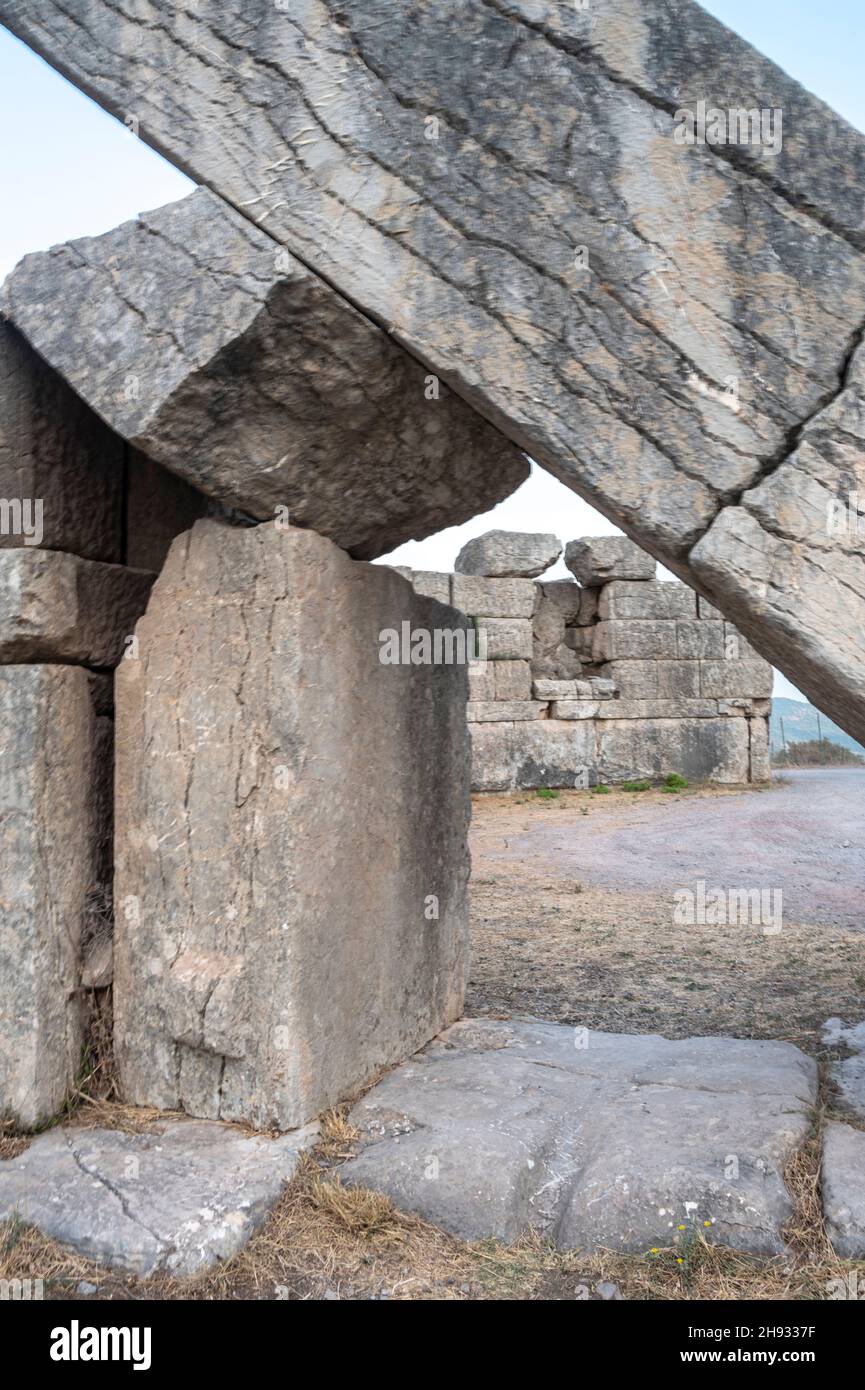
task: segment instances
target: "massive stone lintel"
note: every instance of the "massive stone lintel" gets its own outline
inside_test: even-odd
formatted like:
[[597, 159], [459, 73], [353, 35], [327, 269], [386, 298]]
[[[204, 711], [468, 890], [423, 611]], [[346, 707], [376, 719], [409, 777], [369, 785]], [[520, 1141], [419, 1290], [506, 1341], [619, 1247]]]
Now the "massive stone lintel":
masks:
[[140, 659], [123, 661], [116, 675], [116, 1013], [118, 1065], [124, 1093], [130, 1101], [284, 1129], [303, 1123], [427, 1040], [460, 1014], [466, 966], [469, 776], [465, 665], [383, 664], [381, 633], [393, 628], [464, 630], [468, 621], [454, 610], [418, 595], [390, 568], [355, 562], [313, 531], [264, 525], [240, 530], [204, 520], [174, 543], [137, 631]]
[[[102, 0], [0, 0], [0, 19], [104, 105], [136, 123], [139, 134], [269, 232], [540, 461], [731, 614], [756, 644], [855, 736], [865, 738], [858, 642], [844, 634], [865, 632], [860, 546], [850, 562], [825, 543], [825, 529], [787, 546], [783, 501], [769, 495], [784, 481], [807, 424], [839, 400], [865, 318], [865, 139], [690, 0], [595, 0], [585, 9], [548, 0], [453, 0], [443, 24], [440, 8], [386, 0], [313, 0], [299, 8], [260, 0], [201, 0], [194, 10], [141, 0], [133, 10]], [[689, 124], [675, 113], [710, 106], [782, 113], [784, 121], [751, 143], [681, 143]], [[747, 539], [780, 599], [770, 602], [741, 579], [718, 582], [737, 558], [726, 538], [741, 499], [749, 517], [755, 490], [766, 497], [765, 514]], [[783, 629], [804, 569], [813, 592], [798, 621], [813, 624], [804, 643]], [[849, 492], [850, 473], [829, 451], [822, 456], [831, 495]], [[713, 555], [698, 547], [708, 530]]]
[[266, 234], [206, 189], [97, 238], [83, 239], [26, 258], [6, 281], [0, 308], [44, 358], [120, 436], [212, 497], [262, 520], [286, 507], [293, 523], [311, 527], [364, 559], [470, 518], [508, 496], [528, 475], [528, 462], [510, 442]]
[[104, 880], [110, 770], [110, 720], [95, 715], [89, 676], [81, 667], [0, 665], [0, 955], [0, 1116], [10, 1115], [21, 1128], [32, 1128], [54, 1117], [81, 1067], [83, 1038], [81, 950], [90, 927], [89, 909], [108, 886]]

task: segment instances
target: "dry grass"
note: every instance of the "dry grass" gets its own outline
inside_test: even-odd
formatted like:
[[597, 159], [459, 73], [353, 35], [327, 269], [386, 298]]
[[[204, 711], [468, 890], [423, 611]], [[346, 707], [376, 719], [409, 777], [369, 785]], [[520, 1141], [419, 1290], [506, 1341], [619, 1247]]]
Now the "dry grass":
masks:
[[805, 1146], [791, 1157], [786, 1176], [795, 1209], [785, 1233], [790, 1253], [773, 1260], [744, 1255], [707, 1243], [701, 1231], [687, 1230], [676, 1243], [642, 1254], [560, 1252], [533, 1231], [509, 1246], [493, 1240], [472, 1243], [461, 1241], [415, 1216], [398, 1211], [382, 1194], [346, 1187], [328, 1166], [355, 1136], [343, 1113], [336, 1111], [324, 1118], [322, 1145], [302, 1158], [297, 1174], [265, 1224], [240, 1254], [211, 1272], [193, 1280], [128, 1278], [98, 1268], [15, 1222], [0, 1243], [0, 1278], [44, 1278], [47, 1296], [74, 1297], [80, 1279], [98, 1285], [100, 1298], [146, 1300], [390, 1299], [400, 1301], [461, 1300], [570, 1300], [596, 1297], [599, 1282], [616, 1283], [624, 1300], [784, 1301], [826, 1298], [830, 1282], [856, 1270], [865, 1279], [865, 1263], [839, 1261], [833, 1254], [823, 1226], [819, 1187], [820, 1136], [824, 1119], [822, 1111], [814, 1116], [814, 1131]]
[[[531, 798], [489, 796], [475, 802], [472, 835], [473, 873], [471, 884], [471, 976], [465, 1012], [475, 1016], [529, 1014], [549, 1020], [615, 1032], [660, 1033], [670, 1038], [705, 1035], [780, 1039], [818, 1054], [823, 1021], [834, 1015], [856, 1020], [865, 1012], [865, 932], [786, 922], [780, 936], [764, 936], [759, 928], [716, 931], [673, 923], [669, 891], [638, 891], [591, 887], [515, 850], [514, 842], [524, 827], [558, 814], [551, 804]], [[586, 792], [561, 792], [562, 805], [572, 809], [592, 802]], [[736, 790], [702, 789], [684, 795], [693, 797], [737, 795]], [[603, 797], [605, 813], [610, 803], [634, 806], [625, 792]], [[662, 793], [645, 793], [643, 805]]]

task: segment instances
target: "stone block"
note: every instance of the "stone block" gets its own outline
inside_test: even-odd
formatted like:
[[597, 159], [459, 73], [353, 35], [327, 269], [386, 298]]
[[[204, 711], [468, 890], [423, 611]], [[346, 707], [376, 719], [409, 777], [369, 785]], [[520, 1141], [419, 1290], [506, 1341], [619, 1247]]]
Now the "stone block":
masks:
[[590, 680], [559, 680], [540, 678], [533, 681], [533, 692], [536, 699], [567, 701], [592, 699], [594, 695], [593, 684]]
[[10, 324], [0, 321], [0, 547], [42, 546], [76, 553], [90, 559], [113, 562], [121, 560], [124, 444], [42, 359]]
[[449, 605], [451, 601], [451, 575], [447, 572], [441, 572], [421, 570], [414, 570], [412, 581], [415, 592], [419, 595], [432, 598], [445, 605]]
[[[808, 1137], [817, 1090], [816, 1064], [798, 1049], [784, 1042], [716, 1037], [670, 1039], [651, 1035], [604, 1034], [555, 1023], [467, 1018], [405, 1065], [389, 1073], [353, 1107], [349, 1117], [362, 1133], [359, 1153], [340, 1170], [346, 1183], [386, 1193], [395, 1204], [467, 1240], [517, 1241], [529, 1226], [560, 1249], [632, 1251], [642, 1260], [660, 1238], [672, 1245], [679, 1226], [697, 1238], [710, 1222], [712, 1243], [769, 1256], [785, 1255], [785, 1230], [794, 1208], [784, 1180], [785, 1163]], [[857, 1244], [863, 1245], [861, 1176], [865, 1135], [857, 1134], [860, 1144], [844, 1152], [845, 1192], [857, 1192]], [[732, 1147], [741, 1159], [738, 1178], [724, 1177], [725, 1156]], [[437, 1157], [436, 1180], [430, 1181], [430, 1154]]]
[[697, 594], [697, 615], [701, 620], [708, 621], [724, 621], [724, 614], [714, 605], [701, 595]]
[[643, 581], [612, 580], [599, 590], [586, 590], [585, 593], [597, 593], [597, 615], [601, 620], [620, 619], [697, 619], [696, 594], [686, 584], [657, 580]]
[[381, 633], [399, 628], [410, 599], [410, 622], [422, 630], [457, 629], [461, 615], [411, 591], [387, 567], [357, 563], [310, 529], [230, 528], [205, 520], [175, 542], [138, 629], [140, 660], [122, 662], [116, 676], [116, 1049], [121, 1088], [128, 1101], [284, 1130], [302, 1124], [420, 1045], [461, 1012], [465, 973], [469, 749], [464, 666], [382, 661]]
[[541, 787], [572, 787], [586, 783], [594, 763], [594, 725], [589, 721], [561, 721], [550, 718], [527, 722], [486, 724], [475, 723], [471, 726], [472, 748], [472, 789], [476, 791], [508, 791]]
[[644, 699], [615, 699], [604, 706], [598, 705], [599, 717], [606, 719], [625, 720], [656, 720], [717, 718], [719, 713], [718, 700], [695, 698], [658, 698]]
[[540, 575], [554, 563], [560, 555], [562, 547], [557, 537], [551, 534], [519, 533], [500, 530], [492, 530], [469, 541], [458, 554], [455, 564], [456, 573], [466, 575], [494, 577], [533, 578]]
[[470, 662], [468, 669], [468, 696], [469, 702], [495, 701], [496, 697], [496, 667], [507, 663], [494, 663], [487, 661]]
[[538, 587], [532, 580], [524, 579], [490, 578], [455, 573], [452, 578], [452, 605], [465, 613], [474, 616], [529, 618], [533, 617], [538, 597]]
[[599, 778], [609, 782], [645, 778], [659, 778], [675, 771], [694, 783], [713, 782], [724, 784], [748, 783], [750, 774], [750, 753], [747, 721], [719, 717], [694, 719], [598, 720], [595, 725], [598, 743], [597, 769]]
[[571, 720], [586, 720], [595, 718], [599, 712], [600, 702], [596, 700], [559, 699], [553, 702], [551, 709], [551, 715], [552, 719]]
[[467, 718], [470, 723], [532, 720], [537, 719], [547, 706], [544, 702], [528, 700], [506, 700], [498, 699], [493, 701], [470, 701], [467, 706]]
[[590, 538], [583, 538], [569, 542], [565, 550], [565, 563], [582, 587], [599, 588], [614, 580], [641, 581], [654, 580], [656, 572], [656, 560], [625, 536], [609, 535]]
[[773, 685], [773, 671], [769, 663], [761, 660], [704, 661], [700, 663], [701, 695], [712, 698], [747, 697], [767, 698], [771, 696]]
[[767, 718], [758, 716], [748, 719], [750, 738], [750, 780], [754, 783], [764, 783], [772, 780], [769, 722]]
[[532, 621], [525, 619], [507, 619], [483, 618], [478, 620], [479, 642], [480, 654], [484, 655], [484, 640], [486, 644], [485, 656], [489, 660], [530, 660], [533, 653]]
[[360, 558], [370, 559], [469, 519], [508, 496], [529, 474], [521, 451], [440, 380], [434, 400], [426, 392], [427, 370], [381, 328], [271, 238], [270, 230], [230, 206], [204, 186], [189, 196], [94, 238], [85, 238], [23, 259], [3, 285], [2, 310], [38, 353], [121, 438], [217, 500], [263, 521], [278, 516], [325, 534]]
[[678, 621], [676, 627], [677, 655], [680, 660], [721, 660], [725, 659], [724, 628], [723, 623], [695, 620], [693, 621]]
[[763, 661], [763, 659], [759, 652], [754, 648], [732, 623], [724, 622], [725, 659], [735, 659]]
[[836, 1121], [830, 1121], [826, 1127], [823, 1144], [822, 1175], [823, 1206], [828, 1234], [836, 1254], [840, 1259], [860, 1260], [865, 1258], [865, 1153], [865, 1132]]
[[80, 986], [80, 952], [91, 928], [90, 907], [109, 890], [105, 852], [108, 835], [108, 797], [110, 785], [110, 721], [96, 714], [87, 671], [79, 667], [43, 664], [0, 666], [0, 861], [4, 865], [0, 886], [0, 1114], [29, 1130], [55, 1117], [80, 1069], [84, 1024]]
[[628, 660], [665, 659], [676, 659], [677, 653], [676, 622], [671, 620], [612, 620], [599, 622], [591, 629], [593, 659], [599, 663]]
[[124, 653], [124, 639], [131, 636], [143, 611], [155, 576], [151, 573], [82, 559], [59, 551], [25, 549], [0, 551], [0, 662], [51, 662], [113, 667]]
[[492, 667], [495, 683], [495, 699], [501, 701], [531, 701], [533, 693], [531, 663], [527, 661], [500, 660], [494, 663]]

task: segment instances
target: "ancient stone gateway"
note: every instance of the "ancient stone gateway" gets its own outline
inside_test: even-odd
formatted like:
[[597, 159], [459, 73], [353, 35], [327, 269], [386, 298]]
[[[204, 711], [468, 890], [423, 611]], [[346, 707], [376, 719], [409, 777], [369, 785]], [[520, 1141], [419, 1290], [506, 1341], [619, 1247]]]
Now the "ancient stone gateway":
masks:
[[[865, 737], [860, 685], [863, 650], [863, 565], [858, 524], [830, 525], [833, 506], [854, 516], [863, 473], [861, 332], [865, 317], [865, 140], [691, 0], [597, 0], [585, 9], [548, 0], [456, 0], [446, 9], [394, 0], [321, 0], [296, 8], [259, 0], [241, 5], [204, 0], [192, 11], [143, 0], [133, 10], [94, 0], [69, 8], [52, 0], [0, 0], [0, 21], [379, 325], [443, 382], [721, 608], [751, 642], [857, 738]], [[744, 144], [687, 142], [698, 101], [721, 110], [783, 111], [783, 138]]]
[[[856, 494], [865, 473], [865, 141], [687, 0], [596, 0], [587, 11], [543, 0], [455, 0], [448, 8], [389, 0], [113, 5], [106, 1], [0, 0], [0, 20], [201, 183], [194, 196], [109, 233], [26, 259], [4, 287], [0, 313], [0, 481], [2, 520], [0, 844], [6, 870], [0, 941], [0, 1110], [30, 1130], [52, 1119], [77, 1076], [89, 998], [112, 981], [104, 898], [115, 875], [117, 1057], [125, 1097], [202, 1118], [295, 1130], [459, 1019], [465, 983], [469, 725], [476, 781], [509, 789], [592, 764], [595, 777], [638, 772], [648, 726], [659, 761], [710, 746], [700, 771], [743, 782], [765, 777], [768, 658], [853, 734], [864, 738], [865, 574]], [[396, 575], [367, 561], [495, 505], [526, 477], [528, 453], [622, 527], [628, 540], [575, 542], [567, 557], [578, 584], [543, 581], [549, 537], [523, 542], [513, 571], [495, 537], [475, 542], [452, 575]], [[524, 1218], [523, 1105], [528, 1049], [566, 1077], [556, 1113], [596, 1083], [561, 1033], [467, 1023], [432, 1048], [428, 1076], [454, 1075], [480, 1116], [505, 1105], [509, 1157], [495, 1230], [509, 1237]], [[783, 1162], [807, 1130], [815, 1068], [784, 1044], [741, 1046], [719, 1092], [759, 1079], [738, 1112], [763, 1195], [756, 1236], [728, 1209], [729, 1240], [774, 1252], [788, 1208]], [[675, 1086], [702, 1115], [701, 1143], [683, 1163], [712, 1192], [713, 1087], [701, 1085], [707, 1050], [632, 1039], [606, 1046], [606, 1094], [614, 1121], [635, 1073], [662, 1096], [656, 1114], [669, 1143], [650, 1185], [662, 1202], [679, 1122]], [[696, 104], [784, 112], [784, 142], [718, 146], [680, 138]], [[448, 662], [382, 661], [381, 633], [402, 627], [487, 636], [491, 671]], [[544, 1217], [575, 1243], [608, 1238], [575, 1189]], [[396, 1192], [416, 1192], [418, 1139], [396, 1161], [380, 1146]], [[428, 1124], [450, 1154], [465, 1142], [430, 1086]], [[0, 1172], [0, 1217], [15, 1209], [34, 1178]], [[538, 1141], [556, 1160], [585, 1136], [541, 1123]], [[505, 1054], [505, 1093], [474, 1091], [479, 1052], [497, 1077]], [[160, 1228], [146, 1268], [175, 1249]], [[383, 1123], [374, 1099], [359, 1107], [373, 1134]], [[686, 582], [656, 584], [654, 558]], [[622, 1245], [646, 1234], [628, 1215]], [[384, 1086], [402, 1103], [402, 1072]]]

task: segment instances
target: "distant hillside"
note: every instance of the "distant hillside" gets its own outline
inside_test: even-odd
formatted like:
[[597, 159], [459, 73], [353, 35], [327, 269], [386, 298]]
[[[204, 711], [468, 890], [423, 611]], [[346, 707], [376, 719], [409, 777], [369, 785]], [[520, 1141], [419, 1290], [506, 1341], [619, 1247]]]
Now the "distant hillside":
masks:
[[848, 748], [856, 752], [865, 754], [865, 749], [848, 734], [831, 721], [828, 717], [820, 713], [820, 728], [818, 732], [818, 711], [809, 703], [788, 698], [773, 698], [770, 727], [773, 750], [778, 751], [782, 748], [781, 722], [783, 718], [784, 734], [788, 743], [816, 740], [821, 732], [823, 738]]

